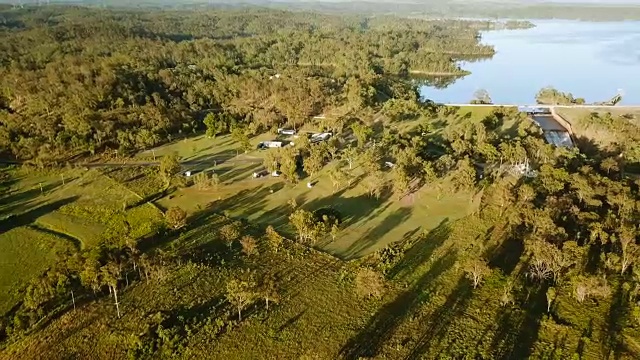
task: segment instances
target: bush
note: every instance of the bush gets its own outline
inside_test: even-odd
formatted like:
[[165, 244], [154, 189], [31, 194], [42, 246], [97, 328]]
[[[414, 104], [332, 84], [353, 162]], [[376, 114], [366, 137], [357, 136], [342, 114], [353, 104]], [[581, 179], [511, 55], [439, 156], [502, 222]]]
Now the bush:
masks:
[[186, 225], [187, 213], [180, 208], [176, 206], [171, 208], [166, 212], [165, 217], [168, 225], [174, 229], [178, 229]]
[[382, 275], [374, 270], [369, 268], [363, 268], [358, 271], [355, 280], [356, 291], [358, 295], [367, 298], [379, 298], [383, 295], [385, 288], [385, 283]]

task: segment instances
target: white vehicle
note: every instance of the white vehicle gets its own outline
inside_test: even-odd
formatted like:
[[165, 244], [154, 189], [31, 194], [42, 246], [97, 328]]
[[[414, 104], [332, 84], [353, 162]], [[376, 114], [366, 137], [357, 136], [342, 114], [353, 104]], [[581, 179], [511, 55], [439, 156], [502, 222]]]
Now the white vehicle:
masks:
[[332, 133], [326, 132], [324, 133], [313, 134], [310, 139], [310, 142], [313, 143], [324, 141], [328, 140], [332, 135]]
[[278, 134], [289, 135], [295, 135], [297, 130], [289, 129], [280, 128], [277, 130]]
[[282, 173], [279, 171], [275, 171], [271, 173], [271, 176], [276, 177], [280, 177]]
[[283, 146], [283, 142], [279, 141], [263, 141], [265, 142], [260, 142], [258, 145], [258, 149], [274, 148], [278, 148]]

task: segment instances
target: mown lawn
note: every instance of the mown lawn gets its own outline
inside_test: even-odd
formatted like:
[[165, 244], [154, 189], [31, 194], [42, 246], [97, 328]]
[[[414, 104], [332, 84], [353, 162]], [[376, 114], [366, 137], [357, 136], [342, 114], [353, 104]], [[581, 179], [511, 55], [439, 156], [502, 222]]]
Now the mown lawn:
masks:
[[[307, 178], [294, 185], [287, 184], [282, 180], [269, 177], [256, 179], [250, 177], [255, 167], [248, 167], [235, 170], [242, 174], [238, 180], [220, 185], [217, 189], [199, 190], [192, 188], [183, 189], [158, 202], [164, 207], [178, 206], [192, 213], [208, 207], [220, 212], [228, 212], [232, 217], [247, 219], [250, 223], [264, 226], [271, 225], [291, 237], [295, 237], [295, 231], [289, 224], [288, 216], [292, 213], [293, 209], [290, 204], [293, 199], [299, 207], [312, 211], [326, 207], [331, 207], [339, 211], [343, 218], [341, 230], [334, 240], [329, 236], [317, 243], [318, 248], [345, 259], [358, 258], [380, 249], [394, 242], [434, 228], [443, 221], [453, 221], [474, 211], [478, 204], [478, 197], [472, 193], [462, 192], [452, 192], [447, 185], [448, 180], [426, 186], [414, 193], [401, 199], [388, 192], [379, 199], [369, 196], [363, 186], [356, 182], [341, 189], [334, 189], [326, 169], [312, 179], [315, 184], [311, 189], [307, 187]], [[354, 174], [359, 174], [358, 169], [354, 169]]]

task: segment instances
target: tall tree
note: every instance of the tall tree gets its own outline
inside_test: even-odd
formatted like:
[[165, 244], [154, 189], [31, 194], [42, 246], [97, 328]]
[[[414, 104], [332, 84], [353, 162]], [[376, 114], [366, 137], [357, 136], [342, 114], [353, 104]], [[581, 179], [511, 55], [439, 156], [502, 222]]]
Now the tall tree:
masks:
[[227, 244], [230, 249], [232, 246], [234, 241], [238, 239], [241, 235], [241, 228], [239, 224], [235, 222], [232, 222], [221, 227], [218, 232], [223, 241]]
[[491, 271], [486, 261], [479, 257], [473, 257], [466, 262], [464, 268], [467, 278], [471, 280], [474, 288], [475, 289], [480, 285], [486, 276], [490, 274]]
[[242, 311], [256, 299], [257, 295], [257, 291], [256, 284], [252, 277], [247, 278], [249, 279], [232, 279], [227, 283], [226, 288], [225, 296], [230, 303], [236, 308], [238, 315], [238, 321], [242, 321]]
[[121, 278], [122, 272], [121, 265], [114, 262], [109, 262], [101, 268], [101, 278], [104, 284], [108, 286], [111, 294], [113, 295], [118, 317], [119, 318], [121, 317], [119, 300], [118, 297], [118, 283]]
[[358, 148], [364, 148], [365, 145], [368, 139], [373, 133], [373, 129], [366, 125], [357, 122], [351, 125], [352, 131], [358, 142]]
[[172, 177], [180, 172], [181, 166], [176, 155], [173, 154], [165, 156], [161, 159], [160, 166], [160, 173], [167, 183], [169, 183]]

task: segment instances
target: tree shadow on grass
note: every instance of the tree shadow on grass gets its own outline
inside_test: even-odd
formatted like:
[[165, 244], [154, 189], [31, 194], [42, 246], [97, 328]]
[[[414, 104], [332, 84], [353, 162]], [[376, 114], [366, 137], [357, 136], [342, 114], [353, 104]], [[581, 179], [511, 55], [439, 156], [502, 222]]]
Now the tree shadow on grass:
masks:
[[[411, 216], [412, 208], [404, 207], [388, 215], [384, 220], [361, 237], [349, 246], [349, 247], [344, 253], [347, 258], [351, 258], [356, 256], [366, 249], [375, 244], [386, 234], [404, 222]], [[368, 209], [370, 212], [372, 209]]]
[[80, 197], [76, 196], [73, 196], [37, 207], [24, 213], [16, 215], [12, 215], [0, 221], [0, 234], [11, 230], [15, 228], [31, 224], [38, 218], [54, 211], [65, 205], [75, 201]]
[[[340, 355], [346, 359], [358, 359], [362, 357], [372, 357], [377, 356], [384, 343], [390, 339], [401, 324], [408, 317], [423, 303], [429, 300], [437, 287], [435, 279], [453, 267], [457, 258], [457, 253], [453, 250], [449, 250], [441, 257], [435, 260], [427, 271], [407, 290], [381, 308], [371, 319], [362, 331], [346, 343], [340, 351]], [[430, 254], [420, 257], [426, 261], [436, 249], [427, 247], [425, 251]], [[439, 241], [432, 238], [431, 241], [435, 241], [441, 244], [445, 240]], [[408, 263], [414, 267], [420, 264]]]
[[410, 275], [419, 267], [430, 259], [433, 255], [436, 249], [441, 246], [451, 233], [451, 230], [448, 217], [441, 221], [442, 222], [407, 250], [399, 262], [392, 267], [386, 274], [391, 279], [399, 279]]
[[10, 215], [13, 211], [23, 206], [33, 202], [44, 193], [47, 193], [54, 190], [63, 184], [60, 180], [56, 182], [50, 183], [43, 185], [42, 190], [38, 187], [20, 192], [15, 192], [0, 198], [0, 216], [8, 214]]
[[621, 281], [617, 286], [612, 298], [613, 300], [609, 309], [609, 313], [605, 320], [606, 327], [603, 335], [602, 350], [603, 359], [608, 359], [612, 357], [619, 360], [622, 356], [624, 338], [623, 331], [628, 324], [630, 316], [629, 295], [625, 289]]
[[495, 322], [498, 327], [491, 348], [495, 359], [522, 359], [529, 358], [533, 347], [538, 337], [538, 333], [540, 326], [540, 322], [546, 311], [546, 292], [549, 284], [529, 283], [516, 295], [516, 301], [522, 304], [519, 309], [506, 309], [498, 313]]
[[493, 268], [499, 268], [505, 275], [509, 275], [513, 272], [520, 261], [521, 257], [524, 252], [524, 244], [522, 240], [514, 236], [510, 236], [497, 246], [489, 250], [485, 256], [489, 261], [490, 266]]
[[329, 207], [337, 210], [342, 215], [342, 226], [348, 226], [354, 224], [365, 218], [383, 205], [388, 199], [391, 194], [385, 194], [377, 199], [364, 194], [352, 197], [343, 197], [344, 194], [355, 185], [350, 187], [344, 188], [337, 192], [322, 198], [316, 199], [308, 203], [304, 204], [304, 208], [313, 211], [323, 208]]
[[461, 276], [453, 291], [449, 295], [444, 304], [439, 307], [435, 312], [430, 315], [428, 323], [423, 327], [426, 331], [418, 341], [409, 354], [405, 359], [418, 359], [422, 358], [424, 354], [433, 354], [435, 358], [446, 358], [447, 354], [441, 354], [446, 349], [441, 349], [438, 357], [432, 350], [432, 347], [437, 345], [441, 342], [449, 327], [455, 319], [463, 314], [473, 294], [473, 290], [471, 284], [465, 277]]

